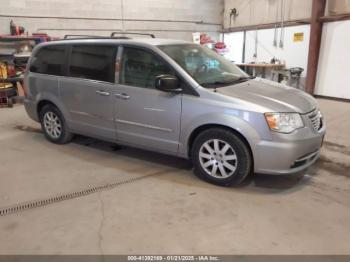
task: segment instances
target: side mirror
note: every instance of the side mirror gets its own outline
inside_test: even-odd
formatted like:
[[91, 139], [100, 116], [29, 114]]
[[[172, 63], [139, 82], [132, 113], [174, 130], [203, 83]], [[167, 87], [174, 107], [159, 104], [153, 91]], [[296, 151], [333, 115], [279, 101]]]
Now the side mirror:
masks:
[[183, 89], [179, 88], [179, 81], [177, 77], [170, 75], [161, 75], [157, 77], [156, 76], [155, 84], [155, 88], [162, 91], [166, 92], [177, 93], [181, 93]]

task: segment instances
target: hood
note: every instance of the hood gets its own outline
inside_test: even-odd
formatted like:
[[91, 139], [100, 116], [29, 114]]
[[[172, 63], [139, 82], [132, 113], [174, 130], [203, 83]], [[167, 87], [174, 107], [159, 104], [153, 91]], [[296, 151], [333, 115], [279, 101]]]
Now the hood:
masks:
[[308, 94], [298, 89], [277, 83], [266, 79], [257, 78], [239, 84], [217, 88], [217, 93], [232, 97], [264, 107], [267, 111], [276, 112], [290, 112], [307, 113], [313, 110], [317, 107], [316, 100]]

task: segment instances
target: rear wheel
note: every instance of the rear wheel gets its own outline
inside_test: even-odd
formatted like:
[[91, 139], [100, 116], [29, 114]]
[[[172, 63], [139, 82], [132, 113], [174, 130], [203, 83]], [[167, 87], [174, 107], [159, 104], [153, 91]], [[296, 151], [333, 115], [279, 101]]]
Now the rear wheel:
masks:
[[73, 135], [73, 134], [68, 131], [66, 125], [65, 121], [61, 113], [58, 108], [53, 105], [49, 104], [44, 106], [40, 112], [40, 116], [41, 124], [43, 130], [46, 138], [51, 142], [58, 144], [63, 144], [67, 143], [72, 139]]
[[194, 166], [194, 173], [200, 178], [211, 183], [222, 186], [227, 186], [236, 185], [243, 181], [249, 174], [252, 168], [252, 158], [248, 146], [236, 135], [228, 130], [220, 128], [213, 128], [204, 131], [198, 135], [194, 142], [192, 150], [192, 159]]

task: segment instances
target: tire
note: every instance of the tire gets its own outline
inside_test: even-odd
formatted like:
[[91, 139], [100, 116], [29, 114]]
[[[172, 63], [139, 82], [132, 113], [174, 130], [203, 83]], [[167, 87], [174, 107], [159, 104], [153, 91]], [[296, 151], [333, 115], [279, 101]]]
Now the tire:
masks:
[[57, 144], [65, 144], [69, 142], [73, 138], [73, 134], [68, 131], [65, 120], [62, 114], [57, 107], [51, 104], [46, 104], [40, 112], [40, 120], [42, 129], [46, 138], [51, 142]]
[[221, 186], [231, 186], [240, 184], [251, 172], [253, 160], [248, 146], [243, 142], [241, 138], [228, 130], [221, 128], [213, 128], [204, 131], [197, 136], [193, 143], [191, 154], [192, 161], [194, 166], [194, 173], [201, 179], [213, 184]]

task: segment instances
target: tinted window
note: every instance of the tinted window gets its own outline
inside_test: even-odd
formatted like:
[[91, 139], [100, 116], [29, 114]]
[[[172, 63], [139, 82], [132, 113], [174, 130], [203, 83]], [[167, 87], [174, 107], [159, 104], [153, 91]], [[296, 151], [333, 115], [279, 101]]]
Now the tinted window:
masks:
[[114, 82], [115, 55], [117, 47], [113, 46], [99, 45], [72, 45], [72, 51], [70, 60], [69, 75], [73, 77], [103, 81], [108, 82]]
[[47, 46], [40, 49], [33, 58], [33, 60], [30, 67], [30, 71], [33, 72], [54, 75], [63, 75], [64, 73], [65, 51], [65, 46], [61, 45], [63, 46]]
[[120, 78], [120, 82], [123, 84], [140, 87], [154, 88], [155, 84], [155, 80], [157, 76], [165, 74], [174, 74], [170, 68], [162, 61], [157, 57], [151, 53], [141, 49], [125, 47], [123, 53], [121, 74]]

